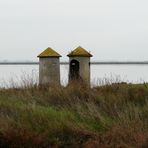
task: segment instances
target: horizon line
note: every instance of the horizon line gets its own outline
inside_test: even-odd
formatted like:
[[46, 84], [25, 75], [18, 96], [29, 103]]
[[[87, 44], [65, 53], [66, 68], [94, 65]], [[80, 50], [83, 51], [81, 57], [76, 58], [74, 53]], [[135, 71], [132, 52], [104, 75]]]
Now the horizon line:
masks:
[[[118, 65], [116, 64], [122, 65], [126, 64], [127, 65], [136, 65], [140, 64], [141, 65], [148, 64], [148, 61], [91, 61], [90, 64], [93, 65]], [[0, 61], [0, 65], [39, 65], [39, 62], [35, 61]], [[70, 63], [66, 61], [65, 61], [61, 61], [60, 64], [62, 65], [66, 65]]]

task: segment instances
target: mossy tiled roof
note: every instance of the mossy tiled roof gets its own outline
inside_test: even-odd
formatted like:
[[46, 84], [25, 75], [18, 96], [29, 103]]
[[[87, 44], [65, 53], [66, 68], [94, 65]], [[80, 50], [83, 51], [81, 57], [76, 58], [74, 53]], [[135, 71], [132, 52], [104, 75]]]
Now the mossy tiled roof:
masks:
[[75, 56], [80, 57], [92, 57], [92, 55], [90, 53], [80, 46], [78, 47], [66, 56], [73, 57], [77, 57]]
[[42, 57], [61, 57], [61, 55], [51, 48], [49, 47], [40, 54], [37, 56], [41, 58]]

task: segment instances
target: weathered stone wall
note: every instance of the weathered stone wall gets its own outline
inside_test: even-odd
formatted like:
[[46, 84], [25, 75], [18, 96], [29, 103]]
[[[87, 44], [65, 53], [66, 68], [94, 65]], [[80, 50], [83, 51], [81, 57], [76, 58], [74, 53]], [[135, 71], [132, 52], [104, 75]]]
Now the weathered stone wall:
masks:
[[39, 67], [39, 84], [60, 84], [60, 65], [59, 58], [57, 57], [50, 57], [46, 58], [40, 58]]
[[73, 59], [74, 61], [74, 59], [78, 61], [80, 65], [80, 76], [83, 80], [84, 81], [89, 84], [90, 84], [90, 57], [70, 57], [70, 59], [69, 64]]

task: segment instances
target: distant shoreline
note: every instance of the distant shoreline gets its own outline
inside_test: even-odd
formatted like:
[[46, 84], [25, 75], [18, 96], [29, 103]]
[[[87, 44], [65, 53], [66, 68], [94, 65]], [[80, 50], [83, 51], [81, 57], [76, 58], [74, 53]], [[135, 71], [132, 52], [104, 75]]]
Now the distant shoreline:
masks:
[[[89, 64], [93, 65], [148, 65], [148, 61], [94, 61]], [[0, 62], [0, 65], [39, 65], [39, 62], [26, 62], [23, 61], [19, 62]], [[61, 65], [66, 65], [69, 63], [67, 62], [60, 62]]]

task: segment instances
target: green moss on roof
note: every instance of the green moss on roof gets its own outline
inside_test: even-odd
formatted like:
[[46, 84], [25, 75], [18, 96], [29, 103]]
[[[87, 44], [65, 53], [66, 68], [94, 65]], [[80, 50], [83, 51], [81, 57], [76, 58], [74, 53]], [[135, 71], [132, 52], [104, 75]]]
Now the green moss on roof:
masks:
[[90, 53], [80, 46], [78, 47], [66, 56], [73, 57], [77, 56], [80, 57], [92, 57], [92, 55]]
[[40, 54], [37, 56], [41, 58], [42, 57], [61, 57], [61, 55], [51, 48], [49, 47]]

